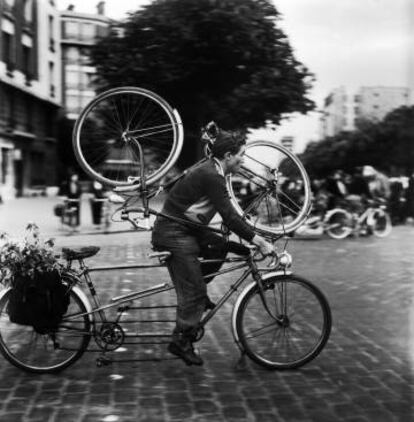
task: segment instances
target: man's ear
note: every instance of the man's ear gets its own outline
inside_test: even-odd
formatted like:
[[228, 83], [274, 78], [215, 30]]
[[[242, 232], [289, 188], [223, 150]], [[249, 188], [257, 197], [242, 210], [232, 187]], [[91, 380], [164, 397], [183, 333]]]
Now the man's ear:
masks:
[[229, 160], [232, 154], [231, 153], [231, 152], [228, 151], [224, 153], [223, 158], [227, 160], [228, 158]]

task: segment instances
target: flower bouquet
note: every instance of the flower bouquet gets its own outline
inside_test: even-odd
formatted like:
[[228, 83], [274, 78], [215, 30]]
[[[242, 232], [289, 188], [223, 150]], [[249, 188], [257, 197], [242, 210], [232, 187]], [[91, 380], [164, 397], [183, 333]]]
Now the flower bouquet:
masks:
[[7, 310], [11, 322], [26, 325], [32, 325], [36, 331], [43, 333], [51, 329], [56, 329], [63, 315], [66, 311], [69, 303], [68, 287], [62, 282], [61, 272], [63, 268], [53, 250], [54, 240], [50, 239], [43, 242], [40, 238], [38, 225], [31, 223], [26, 228], [26, 233], [23, 241], [13, 241], [4, 233], [0, 234], [0, 282], [11, 288], [8, 298]]

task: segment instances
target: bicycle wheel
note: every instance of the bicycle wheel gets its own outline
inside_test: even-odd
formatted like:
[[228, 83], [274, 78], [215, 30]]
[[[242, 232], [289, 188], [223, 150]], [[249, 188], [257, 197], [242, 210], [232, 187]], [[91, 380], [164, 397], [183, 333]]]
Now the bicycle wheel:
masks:
[[340, 209], [334, 209], [328, 212], [324, 220], [326, 233], [332, 238], [337, 239], [344, 239], [352, 233], [352, 218], [349, 213], [344, 210]]
[[376, 209], [373, 213], [369, 220], [373, 232], [375, 236], [380, 237], [385, 237], [390, 234], [392, 229], [392, 225], [391, 220], [389, 216], [384, 210], [380, 209]]
[[232, 204], [239, 215], [256, 231], [265, 235], [279, 235], [293, 231], [301, 225], [306, 218], [311, 204], [310, 185], [308, 175], [298, 158], [282, 146], [266, 141], [256, 141], [246, 145], [246, 151], [244, 157], [244, 164], [237, 174], [228, 176], [228, 186], [231, 198]]
[[264, 305], [257, 285], [253, 283], [246, 288], [236, 314], [236, 331], [241, 344], [248, 356], [257, 363], [267, 368], [274, 369], [288, 369], [300, 367], [316, 357], [324, 347], [329, 337], [331, 329], [331, 312], [327, 300], [318, 288], [304, 279], [291, 275], [272, 275], [263, 278], [264, 289], [263, 293], [268, 309]]
[[53, 373], [61, 371], [79, 359], [87, 348], [90, 340], [91, 323], [84, 302], [75, 290], [70, 290], [70, 301], [68, 309], [57, 331], [52, 333], [39, 334], [30, 326], [11, 323], [7, 312], [9, 297], [11, 289], [6, 289], [0, 297], [0, 351], [7, 360], [15, 366], [28, 372], [37, 373]]
[[[88, 104], [77, 119], [73, 132], [73, 146], [77, 160], [85, 172], [91, 177], [107, 185], [114, 186], [136, 185], [140, 184], [141, 170], [144, 174], [145, 180], [148, 186], [163, 177], [175, 163], [180, 153], [183, 142], [183, 129], [180, 117], [177, 111], [172, 109], [162, 98], [150, 91], [133, 87], [123, 87], [109, 90], [99, 95]], [[141, 168], [139, 145], [143, 152], [143, 168]]]

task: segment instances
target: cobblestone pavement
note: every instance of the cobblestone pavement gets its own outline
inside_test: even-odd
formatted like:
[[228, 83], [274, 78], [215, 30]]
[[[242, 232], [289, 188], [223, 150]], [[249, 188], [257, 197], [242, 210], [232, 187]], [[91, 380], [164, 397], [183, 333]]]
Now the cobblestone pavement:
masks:
[[[362, 422], [367, 421], [414, 421], [414, 388], [413, 377], [414, 337], [414, 315], [412, 303], [414, 275], [414, 228], [398, 226], [386, 240], [372, 237], [337, 241], [327, 239], [312, 241], [292, 240], [287, 248], [294, 255], [294, 272], [312, 281], [324, 291], [332, 307], [333, 327], [330, 340], [320, 356], [298, 370], [284, 371], [269, 371], [249, 361], [239, 362], [239, 352], [232, 338], [229, 319], [234, 299], [229, 300], [209, 324], [204, 337], [198, 345], [205, 363], [204, 367], [187, 367], [180, 361], [172, 359], [158, 362], [144, 361], [129, 363], [116, 363], [100, 368], [95, 365], [97, 354], [93, 352], [84, 355], [76, 364], [57, 375], [35, 376], [20, 371], [4, 360], [0, 359], [0, 421], [5, 422], [30, 421], [48, 422], [133, 421], [330, 421]], [[100, 253], [88, 261], [92, 264], [147, 261], [149, 233], [61, 237], [58, 246], [101, 245]], [[151, 270], [92, 273], [102, 300], [138, 287], [145, 287], [169, 280], [165, 268]], [[115, 358], [133, 358], [169, 357], [163, 345], [145, 345], [130, 355], [130, 349], [112, 353]], [[214, 300], [229, 286], [233, 276], [228, 275], [210, 285], [210, 294]], [[162, 304], [174, 303], [173, 293], [160, 294]], [[168, 332], [170, 327], [166, 322], [158, 329]]]

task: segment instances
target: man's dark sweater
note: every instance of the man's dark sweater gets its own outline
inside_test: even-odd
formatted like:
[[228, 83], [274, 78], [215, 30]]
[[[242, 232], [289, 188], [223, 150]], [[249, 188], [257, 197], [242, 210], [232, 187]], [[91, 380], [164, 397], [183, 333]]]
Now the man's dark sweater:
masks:
[[174, 185], [169, 194], [163, 208], [163, 213], [176, 217], [207, 225], [218, 211], [225, 225], [233, 232], [250, 243], [255, 234], [253, 230], [241, 219], [234, 209], [230, 201], [230, 197], [221, 165], [218, 161], [212, 159], [202, 163], [190, 171]]

